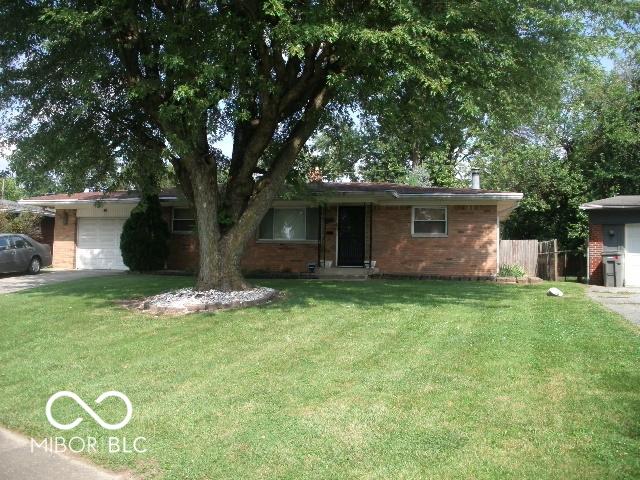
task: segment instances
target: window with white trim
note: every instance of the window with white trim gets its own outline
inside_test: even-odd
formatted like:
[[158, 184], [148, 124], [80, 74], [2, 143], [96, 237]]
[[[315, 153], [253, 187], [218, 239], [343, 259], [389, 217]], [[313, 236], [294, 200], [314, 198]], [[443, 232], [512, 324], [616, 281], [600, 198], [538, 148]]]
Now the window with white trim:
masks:
[[195, 214], [193, 210], [189, 208], [173, 208], [172, 225], [172, 231], [179, 233], [189, 233], [193, 231], [195, 227]]
[[447, 207], [412, 207], [412, 235], [420, 237], [438, 237], [447, 236], [448, 231], [447, 224]]
[[319, 208], [292, 207], [270, 209], [264, 217], [260, 224], [258, 232], [258, 240], [291, 242], [302, 241], [318, 241], [318, 236]]

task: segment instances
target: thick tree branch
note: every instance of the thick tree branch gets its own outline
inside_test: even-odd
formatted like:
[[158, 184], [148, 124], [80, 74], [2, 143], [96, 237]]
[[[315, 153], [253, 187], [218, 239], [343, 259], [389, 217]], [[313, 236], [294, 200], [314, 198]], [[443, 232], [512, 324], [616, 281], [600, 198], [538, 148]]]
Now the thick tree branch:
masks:
[[294, 126], [288, 139], [284, 144], [271, 166], [269, 172], [259, 183], [254, 194], [249, 199], [242, 215], [229, 232], [227, 242], [241, 251], [260, 220], [264, 215], [282, 186], [286, 177], [302, 148], [317, 127], [322, 111], [330, 99], [331, 91], [326, 83], [319, 87], [309, 101], [303, 115]]
[[[289, 118], [304, 108], [305, 106], [325, 82], [328, 74], [335, 66], [330, 63], [329, 48], [321, 49], [322, 45], [310, 45], [305, 52], [305, 64], [300, 77], [296, 77], [293, 84], [288, 84], [283, 77], [278, 78], [281, 93], [279, 98], [273, 98], [270, 92], [262, 102], [262, 116], [250, 122], [237, 125], [235, 130], [234, 147], [226, 196], [225, 207], [233, 220], [237, 220], [245, 207], [247, 200], [253, 191], [254, 183], [253, 176], [260, 158], [271, 142], [280, 122], [284, 119]], [[271, 68], [277, 61], [272, 58], [268, 47], [262, 37], [257, 48], [262, 66], [261, 72], [263, 76], [271, 74]], [[275, 48], [274, 56], [282, 56]]]

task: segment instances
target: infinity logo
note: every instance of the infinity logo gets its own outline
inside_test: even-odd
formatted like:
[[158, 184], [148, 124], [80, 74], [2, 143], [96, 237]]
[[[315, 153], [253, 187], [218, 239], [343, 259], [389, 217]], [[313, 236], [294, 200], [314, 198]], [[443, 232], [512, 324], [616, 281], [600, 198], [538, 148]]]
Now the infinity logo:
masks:
[[59, 391], [50, 397], [47, 402], [45, 412], [48, 420], [51, 425], [61, 430], [69, 430], [74, 428], [84, 420], [80, 416], [68, 424], [61, 424], [54, 419], [51, 412], [52, 405], [58, 399], [62, 397], [67, 397], [72, 399], [99, 424], [103, 428], [109, 430], [117, 430], [128, 424], [132, 416], [133, 410], [132, 404], [128, 397], [122, 393], [117, 391], [106, 391], [96, 398], [95, 403], [99, 404], [106, 399], [112, 397], [116, 397], [122, 400], [126, 406], [127, 412], [125, 418], [117, 424], [111, 424], [106, 422], [74, 392], [68, 391]]

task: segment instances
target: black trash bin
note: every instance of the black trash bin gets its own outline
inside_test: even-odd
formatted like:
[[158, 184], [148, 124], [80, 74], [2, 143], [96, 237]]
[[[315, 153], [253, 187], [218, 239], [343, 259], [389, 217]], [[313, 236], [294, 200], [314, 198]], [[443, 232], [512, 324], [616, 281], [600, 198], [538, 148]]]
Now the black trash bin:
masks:
[[620, 252], [608, 252], [602, 254], [602, 262], [604, 285], [608, 287], [623, 287], [624, 271], [624, 254]]

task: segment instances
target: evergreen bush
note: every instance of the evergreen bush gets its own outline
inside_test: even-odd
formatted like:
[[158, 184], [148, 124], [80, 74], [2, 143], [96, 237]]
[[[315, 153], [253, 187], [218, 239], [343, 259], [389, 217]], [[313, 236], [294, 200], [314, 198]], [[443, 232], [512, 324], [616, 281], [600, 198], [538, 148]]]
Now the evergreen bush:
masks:
[[124, 225], [120, 241], [120, 246], [124, 264], [132, 271], [144, 272], [163, 269], [169, 252], [169, 247], [168, 243], [170, 235], [169, 227], [162, 216], [162, 211], [158, 195], [147, 195], [141, 201], [133, 210]]

